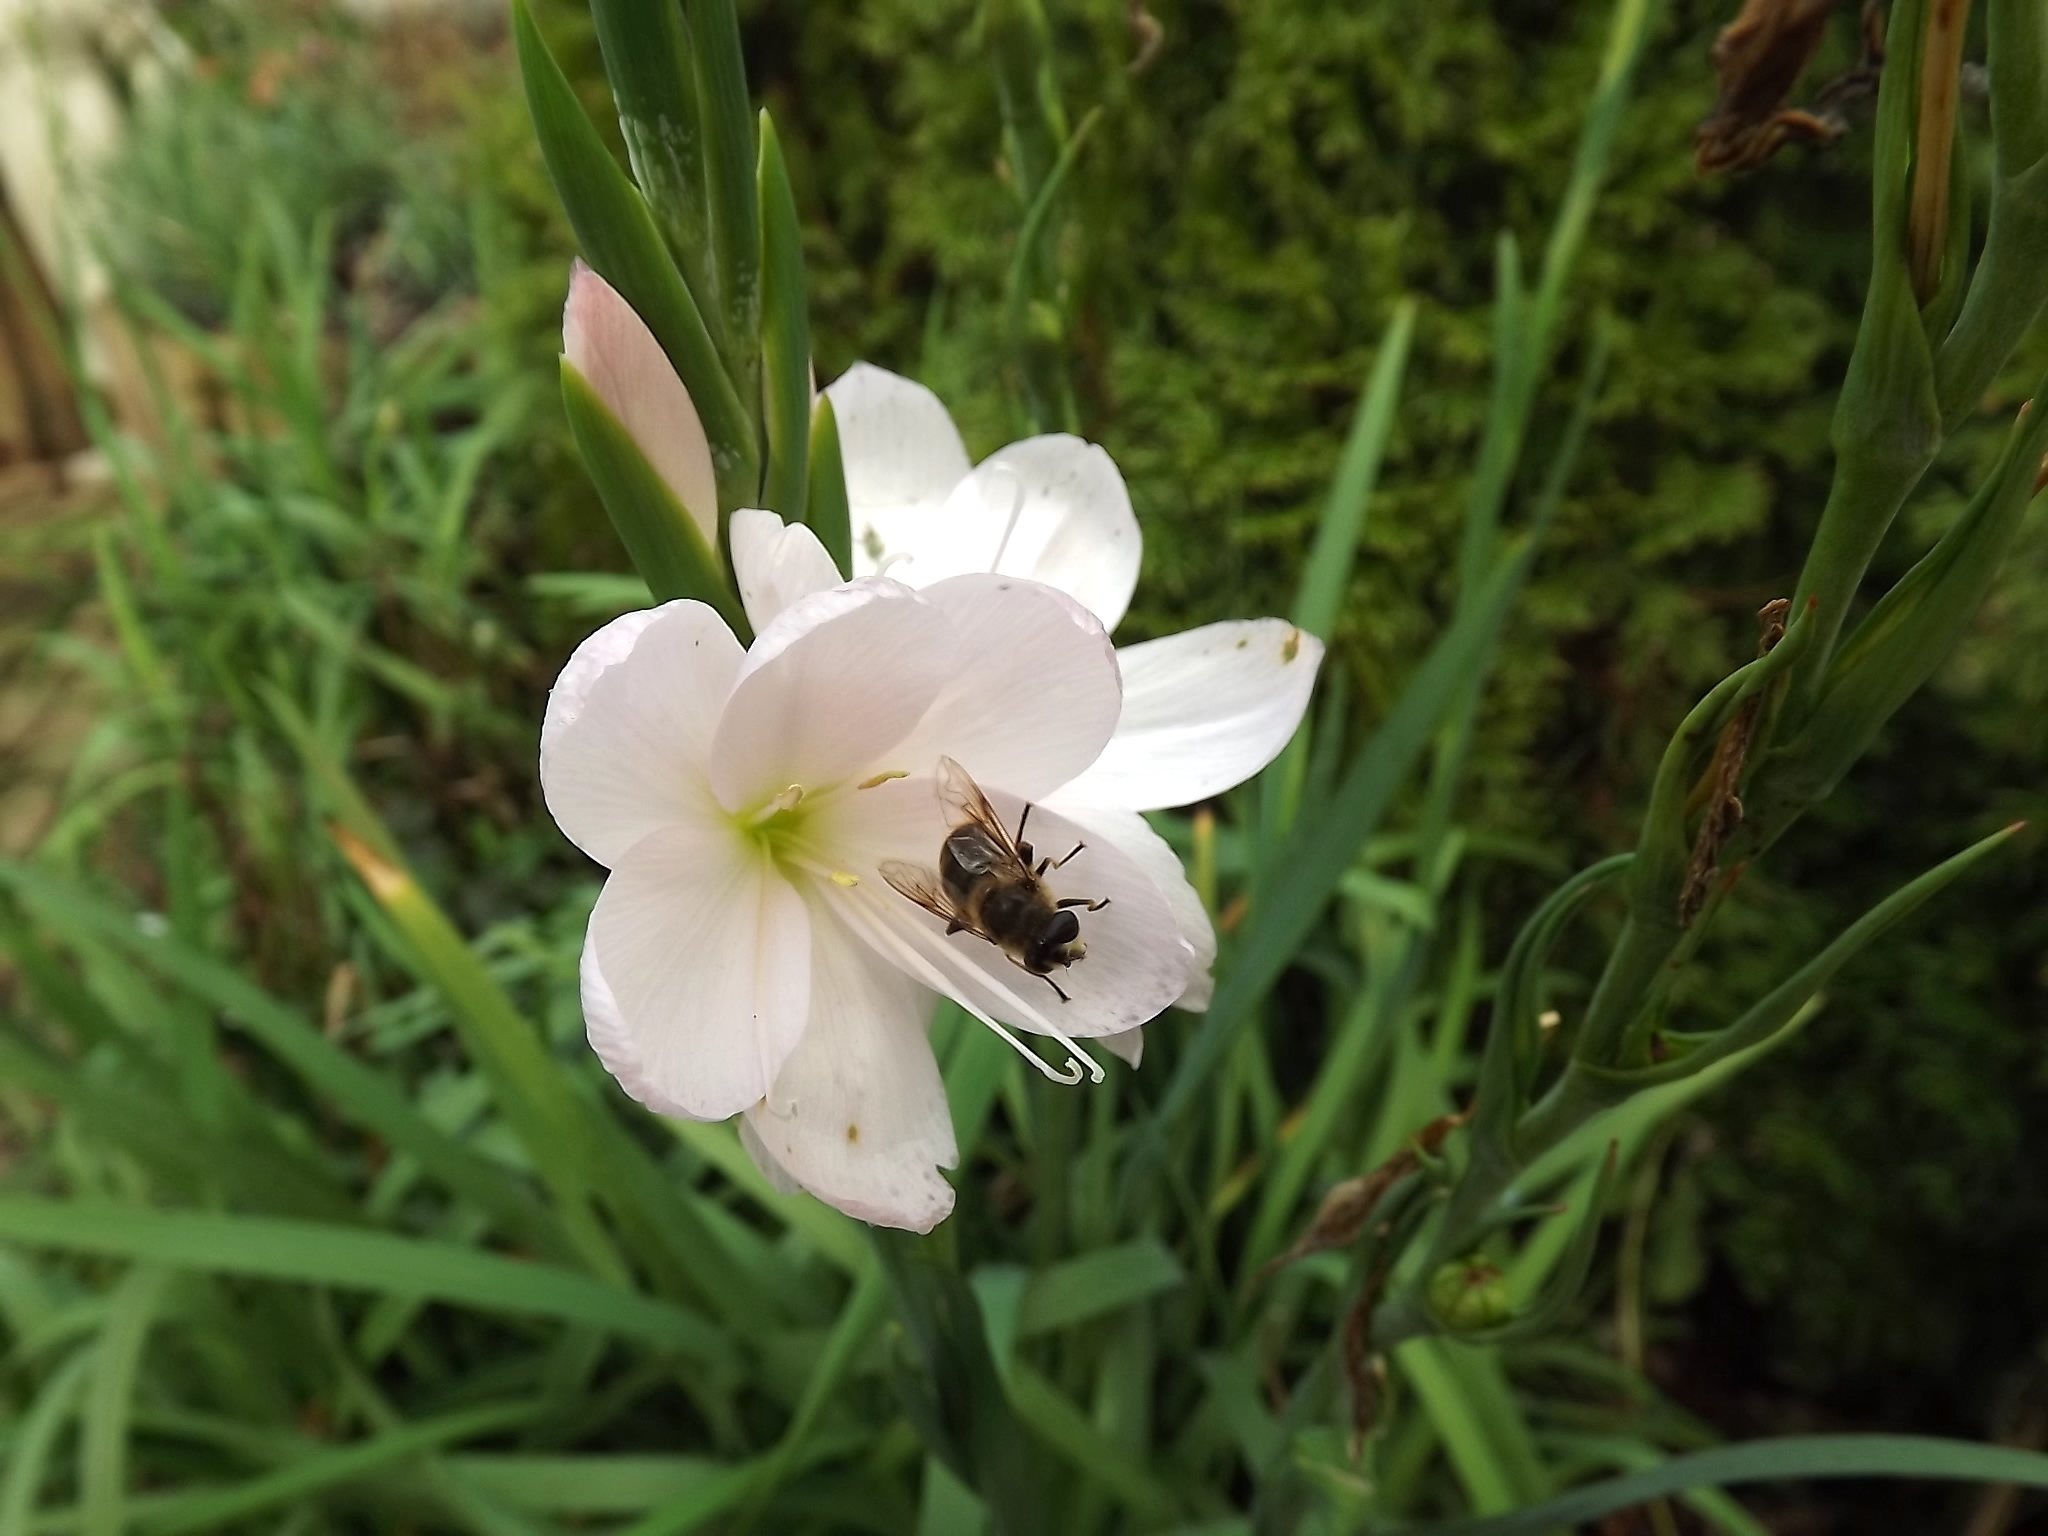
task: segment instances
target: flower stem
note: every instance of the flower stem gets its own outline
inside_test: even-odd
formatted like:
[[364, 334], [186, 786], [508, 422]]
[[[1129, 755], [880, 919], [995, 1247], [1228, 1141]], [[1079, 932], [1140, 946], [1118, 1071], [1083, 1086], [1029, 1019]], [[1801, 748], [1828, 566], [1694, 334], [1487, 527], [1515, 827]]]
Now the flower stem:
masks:
[[1927, 13], [1908, 235], [1909, 263], [1916, 299], [1925, 306], [1940, 288], [1942, 259], [1948, 236], [1951, 159], [1959, 91], [1961, 56], [1971, 0], [1933, 0]]

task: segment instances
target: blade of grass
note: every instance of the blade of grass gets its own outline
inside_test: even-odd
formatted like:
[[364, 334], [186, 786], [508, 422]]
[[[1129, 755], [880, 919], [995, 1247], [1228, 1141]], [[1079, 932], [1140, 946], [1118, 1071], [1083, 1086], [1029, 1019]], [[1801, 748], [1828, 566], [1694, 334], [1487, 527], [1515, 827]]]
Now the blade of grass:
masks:
[[84, 1536], [121, 1536], [126, 1527], [124, 1504], [127, 1495], [129, 1418], [147, 1336], [172, 1274], [169, 1270], [146, 1263], [131, 1270], [113, 1290], [98, 1340], [93, 1375], [83, 1410], [79, 1452], [80, 1511]]
[[2048, 1489], [2048, 1453], [1925, 1437], [1897, 1435], [1820, 1435], [1788, 1437], [1694, 1453], [1494, 1518], [1446, 1522], [1410, 1527], [1419, 1536], [1532, 1536], [1587, 1523], [1651, 1500], [1699, 1488], [1751, 1482], [1841, 1477], [1927, 1479], [2009, 1483], [2032, 1489]]
[[1079, 1256], [1033, 1274], [1025, 1289], [1018, 1320], [1017, 1337], [1025, 1338], [1069, 1328], [1185, 1285], [1188, 1276], [1173, 1255], [1155, 1238], [1144, 1238]]
[[725, 1465], [706, 1457], [612, 1453], [573, 1455], [537, 1455], [526, 1453], [472, 1453], [447, 1456], [448, 1466], [482, 1492], [512, 1509], [543, 1514], [632, 1516], [687, 1495], [728, 1470]]
[[[1526, 575], [1533, 551], [1526, 546], [1502, 561], [1485, 587], [1484, 596], [1435, 643], [1370, 742], [1352, 763], [1328, 804], [1303, 817], [1264, 862], [1265, 877], [1256, 888], [1237, 956], [1176, 1070], [1154, 1122], [1155, 1133], [1164, 1131], [1194, 1108], [1204, 1084], [1317, 921], [1332, 892], [1422, 754], [1460, 680], [1486, 653]], [[1157, 1134], [1146, 1137], [1157, 1153]]]
[[1338, 624], [1392, 425], [1417, 314], [1416, 301], [1405, 297], [1397, 302], [1378, 349], [1321, 514], [1290, 617], [1295, 624], [1322, 639], [1329, 640]]
[[0, 1484], [0, 1536], [28, 1536], [44, 1478], [59, 1436], [87, 1387], [97, 1354], [93, 1348], [84, 1348], [75, 1352], [45, 1378], [30, 1408], [19, 1420], [5, 1459], [5, 1478]]
[[602, 1111], [578, 1097], [565, 1072], [552, 1060], [532, 1024], [519, 1014], [447, 917], [402, 862], [389, 831], [310, 728], [295, 703], [276, 689], [265, 689], [265, 701], [338, 818], [329, 833], [409, 948], [401, 958], [444, 995], [468, 1055], [491, 1083], [493, 1098], [555, 1197], [557, 1215], [574, 1250], [598, 1273], [622, 1279], [626, 1266], [593, 1208], [593, 1188], [603, 1182], [588, 1117]]
[[858, 1223], [807, 1195], [780, 1193], [753, 1162], [730, 1125], [665, 1119], [664, 1126], [685, 1145], [763, 1208], [781, 1221], [844, 1274], [859, 1277], [871, 1260]]
[[1395, 1358], [1430, 1417], [1474, 1508], [1483, 1513], [1508, 1510], [1547, 1491], [1541, 1461], [1495, 1354], [1432, 1339], [1415, 1339], [1400, 1347]]
[[360, 1064], [302, 1018], [230, 968], [167, 937], [149, 937], [127, 915], [36, 869], [0, 862], [0, 881], [45, 914], [56, 927], [112, 944], [222, 1010], [342, 1114], [412, 1157], [455, 1193], [492, 1214], [509, 1234], [516, 1234], [553, 1259], [567, 1258], [570, 1250], [553, 1216], [506, 1170], [445, 1136], [424, 1118], [387, 1077]]
[[[1391, 429], [1417, 313], [1414, 299], [1399, 300], [1377, 351], [1318, 522], [1290, 618], [1299, 628], [1328, 643], [1335, 637]], [[1313, 733], [1305, 724], [1261, 780], [1261, 838], [1270, 846], [1290, 826], [1300, 803]]]
[[1099, 1484], [1143, 1523], [1164, 1524], [1183, 1512], [1180, 1499], [1139, 1460], [1105, 1438], [1094, 1423], [1031, 1366], [1018, 1359], [1010, 1367], [1008, 1390], [1017, 1418], [1069, 1461], [1078, 1471]]
[[470, 1247], [316, 1223], [195, 1211], [166, 1211], [96, 1200], [67, 1201], [0, 1195], [0, 1239], [36, 1246], [186, 1267], [210, 1273], [242, 1275], [373, 1292], [414, 1295], [462, 1306], [587, 1325], [661, 1346], [717, 1370], [737, 1369], [737, 1353], [723, 1332], [689, 1310], [562, 1267], [483, 1252]]
[[139, 1536], [181, 1536], [218, 1531], [270, 1509], [313, 1501], [321, 1494], [403, 1466], [446, 1446], [502, 1434], [531, 1422], [535, 1407], [524, 1402], [476, 1407], [385, 1431], [353, 1444], [310, 1452], [278, 1470], [229, 1487], [201, 1489], [153, 1500], [132, 1526]]

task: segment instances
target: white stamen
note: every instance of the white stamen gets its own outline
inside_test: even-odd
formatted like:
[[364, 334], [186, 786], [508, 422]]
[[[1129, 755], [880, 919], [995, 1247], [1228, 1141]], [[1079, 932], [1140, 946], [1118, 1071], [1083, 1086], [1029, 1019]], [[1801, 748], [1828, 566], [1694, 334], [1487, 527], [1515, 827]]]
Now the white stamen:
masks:
[[1069, 1058], [1065, 1070], [1055, 1070], [1005, 1026], [948, 987], [942, 974], [883, 921], [876, 920], [856, 902], [847, 902], [840, 909], [877, 947], [886, 948], [931, 989], [951, 997], [1051, 1081], [1070, 1086], [1080, 1083], [1084, 1073], [1097, 1084], [1105, 1080], [1104, 1069], [1066, 1035], [1051, 1029], [1046, 1033], [1069, 1052]]

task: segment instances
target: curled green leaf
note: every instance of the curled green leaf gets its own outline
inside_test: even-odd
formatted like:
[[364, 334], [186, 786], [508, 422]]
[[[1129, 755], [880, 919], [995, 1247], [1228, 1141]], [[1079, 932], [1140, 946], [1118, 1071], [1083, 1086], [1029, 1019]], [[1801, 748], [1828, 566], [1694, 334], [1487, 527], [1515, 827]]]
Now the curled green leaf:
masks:
[[561, 365], [564, 404], [573, 437], [599, 495], [635, 566], [657, 601], [689, 597], [713, 606], [743, 640], [751, 638], [743, 610], [725, 578], [722, 565], [689, 512], [643, 454], [631, 435], [599, 398], [588, 382], [565, 358]]

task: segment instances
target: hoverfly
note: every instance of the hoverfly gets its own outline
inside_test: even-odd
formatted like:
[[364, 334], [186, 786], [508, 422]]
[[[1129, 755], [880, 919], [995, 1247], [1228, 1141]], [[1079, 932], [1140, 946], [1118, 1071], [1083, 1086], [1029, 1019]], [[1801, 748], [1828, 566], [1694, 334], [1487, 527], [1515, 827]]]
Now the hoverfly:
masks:
[[1073, 965], [1087, 953], [1074, 908], [1093, 913], [1109, 904], [1108, 898], [1056, 898], [1044, 882], [1045, 873], [1062, 867], [1086, 847], [1080, 842], [1063, 857], [1038, 859], [1024, 834], [1032, 806], [1025, 806], [1013, 836], [965, 769], [950, 757], [941, 757], [938, 768], [938, 796], [953, 824], [940, 846], [937, 870], [899, 860], [882, 861], [879, 872], [896, 891], [947, 923], [946, 934], [966, 932], [990, 942], [1018, 967], [1047, 981], [1063, 1003], [1070, 999], [1049, 972]]

